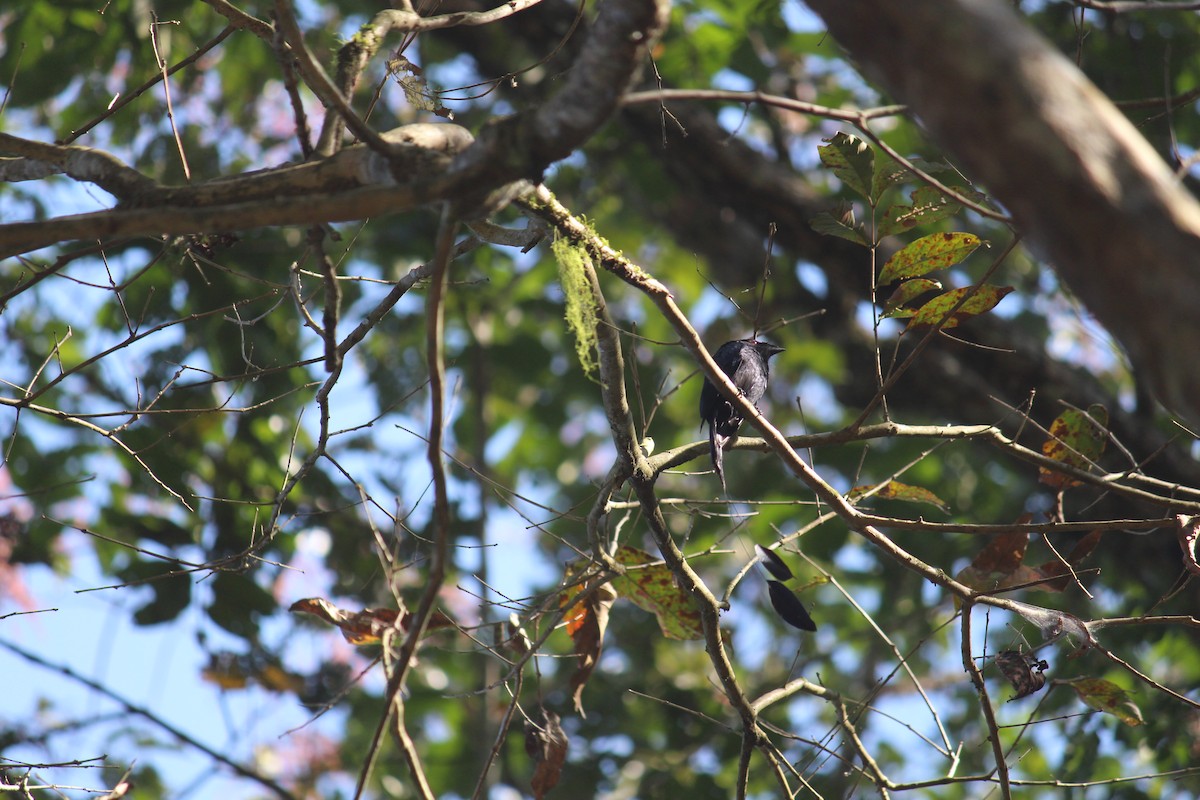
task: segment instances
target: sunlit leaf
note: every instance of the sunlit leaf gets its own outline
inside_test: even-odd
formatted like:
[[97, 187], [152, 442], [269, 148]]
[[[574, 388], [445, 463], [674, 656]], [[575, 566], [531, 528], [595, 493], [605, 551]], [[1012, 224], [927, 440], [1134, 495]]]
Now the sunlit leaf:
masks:
[[910, 320], [905, 331], [921, 327], [939, 325], [943, 329], [953, 328], [972, 317], [985, 313], [993, 308], [1014, 289], [988, 284], [976, 287], [965, 287], [945, 293], [924, 304]]
[[621, 546], [615, 555], [617, 561], [629, 568], [625, 575], [615, 579], [613, 583], [620, 596], [627, 598], [639, 607], [655, 614], [664, 635], [674, 639], [698, 639], [704, 637], [699, 613], [691, 596], [678, 587], [669, 568], [648, 553], [629, 546]]
[[902, 279], [922, 276], [933, 271], [950, 267], [962, 261], [984, 242], [975, 234], [946, 232], [927, 235], [910, 243], [888, 259], [880, 273], [876, 284], [883, 286]]
[[[883, 486], [869, 495], [875, 497], [913, 503], [922, 503], [932, 505], [943, 511], [949, 511], [946, 503], [934, 493], [922, 487], [910, 485], [897, 481], [889, 481]], [[847, 499], [854, 502], [868, 495], [877, 486], [865, 485], [852, 488], [847, 495]]]
[[[1094, 404], [1086, 412], [1076, 409], [1067, 409], [1054, 420], [1049, 429], [1049, 436], [1042, 446], [1042, 451], [1045, 456], [1066, 465], [1082, 470], [1088, 470], [1103, 453], [1107, 439], [1105, 429], [1108, 423], [1108, 412], [1102, 405]], [[1043, 466], [1039, 471], [1039, 479], [1042, 483], [1058, 489], [1079, 485], [1079, 481]]]
[[1070, 687], [1076, 691], [1082, 701], [1092, 708], [1115, 716], [1127, 725], [1136, 726], [1143, 724], [1144, 720], [1142, 713], [1126, 691], [1119, 686], [1105, 679], [1084, 677], [1065, 681]]

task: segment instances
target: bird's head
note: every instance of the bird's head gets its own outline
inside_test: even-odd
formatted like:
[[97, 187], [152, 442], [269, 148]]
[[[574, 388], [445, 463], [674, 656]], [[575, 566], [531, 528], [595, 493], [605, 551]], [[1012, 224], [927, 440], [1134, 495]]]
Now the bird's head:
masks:
[[779, 346], [769, 342], [756, 340], [746, 340], [760, 355], [766, 361], [776, 354], [783, 352], [785, 348]]

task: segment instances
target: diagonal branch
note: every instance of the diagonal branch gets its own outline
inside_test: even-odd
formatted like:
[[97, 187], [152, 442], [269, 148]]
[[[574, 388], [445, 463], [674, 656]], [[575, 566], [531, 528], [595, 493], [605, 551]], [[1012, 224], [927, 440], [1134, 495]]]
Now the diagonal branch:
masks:
[[181, 742], [205, 754], [217, 762], [225, 765], [238, 774], [258, 783], [283, 800], [293, 800], [294, 795], [274, 780], [219, 753], [145, 708], [133, 703], [110, 689], [64, 665], [56, 665], [8, 641], [0, 640], [0, 646], [36, 665], [56, 671], [67, 677], [116, 702], [129, 713], [143, 717], [161, 728]]

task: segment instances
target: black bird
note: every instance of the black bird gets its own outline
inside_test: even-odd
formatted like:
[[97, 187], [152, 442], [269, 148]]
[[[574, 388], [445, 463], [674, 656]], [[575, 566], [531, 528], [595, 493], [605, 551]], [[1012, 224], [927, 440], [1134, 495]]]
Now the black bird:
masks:
[[[714, 354], [713, 359], [750, 403], [757, 404], [766, 391], [769, 375], [769, 359], [785, 349], [767, 342], [754, 340], [735, 340], [724, 343]], [[711, 455], [714, 468], [725, 490], [723, 470], [723, 450], [727, 443], [736, 437], [744, 419], [731, 402], [706, 377], [700, 396], [699, 410], [702, 427], [708, 424]]]

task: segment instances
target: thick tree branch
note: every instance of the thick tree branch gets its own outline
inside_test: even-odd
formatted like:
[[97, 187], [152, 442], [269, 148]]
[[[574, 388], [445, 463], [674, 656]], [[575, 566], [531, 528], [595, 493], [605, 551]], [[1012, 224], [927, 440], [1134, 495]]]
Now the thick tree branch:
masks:
[[[640, 68], [650, 46], [665, 26], [668, 4], [663, 0], [612, 0], [604, 5], [561, 91], [539, 108], [495, 123], [442, 174], [410, 174], [408, 160], [367, 171], [369, 177], [388, 183], [403, 180], [402, 186], [354, 184], [319, 193], [292, 188], [284, 194], [199, 209], [175, 206], [116, 210], [0, 226], [0, 258], [71, 240], [235, 230], [274, 225], [307, 224], [358, 219], [406, 210], [438, 201], [453, 200], [460, 215], [468, 219], [488, 215], [523, 190], [522, 178], [539, 177], [548, 166], [572, 153], [612, 115]], [[186, 201], [181, 189], [171, 190], [177, 203]], [[149, 202], [161, 202], [155, 192], [148, 192]]]

